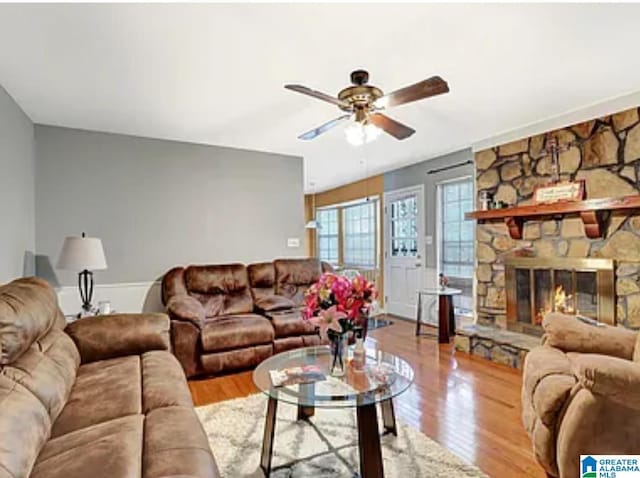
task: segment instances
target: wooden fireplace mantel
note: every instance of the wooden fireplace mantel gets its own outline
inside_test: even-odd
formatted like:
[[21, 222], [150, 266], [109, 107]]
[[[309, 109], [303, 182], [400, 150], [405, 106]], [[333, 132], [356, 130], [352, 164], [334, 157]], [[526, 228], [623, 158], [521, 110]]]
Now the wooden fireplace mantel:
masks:
[[529, 220], [537, 219], [543, 216], [562, 216], [572, 214], [579, 214], [584, 224], [586, 236], [590, 238], [600, 238], [603, 234], [605, 215], [612, 211], [621, 210], [640, 209], [640, 194], [614, 198], [590, 199], [572, 202], [562, 202], [547, 204], [524, 205], [492, 210], [481, 210], [465, 213], [465, 219], [474, 219], [481, 223], [502, 219], [507, 225], [511, 239], [522, 239], [523, 226]]

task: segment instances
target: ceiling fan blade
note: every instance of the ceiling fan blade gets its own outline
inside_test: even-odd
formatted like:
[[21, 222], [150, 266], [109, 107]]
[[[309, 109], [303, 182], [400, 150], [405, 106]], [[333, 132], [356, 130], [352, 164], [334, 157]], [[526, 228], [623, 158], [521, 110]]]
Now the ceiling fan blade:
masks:
[[352, 116], [350, 114], [346, 114], [330, 121], [322, 125], [299, 136], [298, 135], [298, 139], [305, 140], [309, 140], [313, 139], [322, 134], [346, 120]]
[[369, 115], [368, 122], [378, 127], [399, 140], [403, 140], [415, 133], [415, 130], [405, 125], [394, 120], [387, 116], [380, 113], [376, 113]]
[[300, 85], [287, 84], [289, 85], [284, 85], [286, 89], [313, 97], [333, 104], [338, 106], [342, 108], [352, 108], [349, 104], [339, 99], [319, 91], [311, 89], [307, 87]]
[[449, 92], [448, 83], [438, 76], [435, 76], [407, 87], [402, 88], [391, 93], [378, 100], [379, 104], [390, 107], [400, 105], [430, 97]]

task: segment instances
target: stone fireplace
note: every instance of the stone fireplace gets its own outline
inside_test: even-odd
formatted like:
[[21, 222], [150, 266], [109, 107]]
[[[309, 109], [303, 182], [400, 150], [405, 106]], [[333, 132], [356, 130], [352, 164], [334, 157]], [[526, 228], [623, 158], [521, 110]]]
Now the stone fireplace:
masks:
[[[578, 214], [559, 214], [528, 219], [523, 225], [521, 239], [513, 239], [504, 220], [487, 220], [476, 225], [476, 302], [477, 324], [497, 327], [505, 331], [539, 333], [539, 310], [554, 309], [556, 288], [561, 285], [565, 298], [565, 311], [575, 310], [604, 322], [632, 328], [640, 328], [640, 210], [630, 209], [622, 211], [605, 212], [600, 216], [602, 233], [600, 237], [590, 238], [585, 232], [584, 223]], [[640, 118], [637, 107], [622, 112], [484, 150], [475, 154], [477, 194], [486, 191], [510, 206], [530, 205], [536, 186], [549, 184], [556, 175], [562, 180], [585, 180], [585, 199], [620, 197], [640, 194]], [[550, 137], [556, 139], [561, 151], [556, 164], [549, 150]]]
[[542, 333], [541, 323], [546, 314], [553, 311], [573, 315], [578, 314], [605, 323], [613, 325], [615, 321], [614, 264], [611, 259], [595, 258], [543, 258], [511, 256], [505, 258], [506, 320], [507, 328], [514, 331], [537, 335]]

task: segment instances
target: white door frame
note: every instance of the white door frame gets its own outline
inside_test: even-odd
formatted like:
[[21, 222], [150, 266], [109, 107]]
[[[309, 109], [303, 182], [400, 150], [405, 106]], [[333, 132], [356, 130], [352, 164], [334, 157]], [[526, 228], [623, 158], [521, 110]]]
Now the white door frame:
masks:
[[[413, 194], [417, 194], [418, 212], [418, 250], [417, 257], [411, 259], [417, 263], [420, 270], [418, 277], [418, 289], [422, 287], [424, 274], [426, 263], [426, 257], [425, 232], [426, 228], [425, 193], [425, 187], [423, 183], [417, 185], [384, 192], [383, 197], [383, 204], [384, 260], [384, 283], [385, 309], [389, 312], [389, 307], [386, 300], [391, 289], [391, 279], [390, 266], [391, 252], [390, 242], [391, 238], [390, 221], [388, 206], [391, 201]], [[415, 319], [416, 314], [414, 313], [411, 318]]]

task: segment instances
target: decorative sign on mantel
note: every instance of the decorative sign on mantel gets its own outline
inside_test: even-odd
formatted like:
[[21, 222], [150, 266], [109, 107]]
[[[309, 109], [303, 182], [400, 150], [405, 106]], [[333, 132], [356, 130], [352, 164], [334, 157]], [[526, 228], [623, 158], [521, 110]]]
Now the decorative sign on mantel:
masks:
[[573, 202], [582, 200], [584, 196], [585, 185], [584, 180], [577, 180], [579, 181], [568, 182], [564, 182], [537, 187], [534, 192], [533, 199], [536, 204], [546, 204], [560, 202]]

